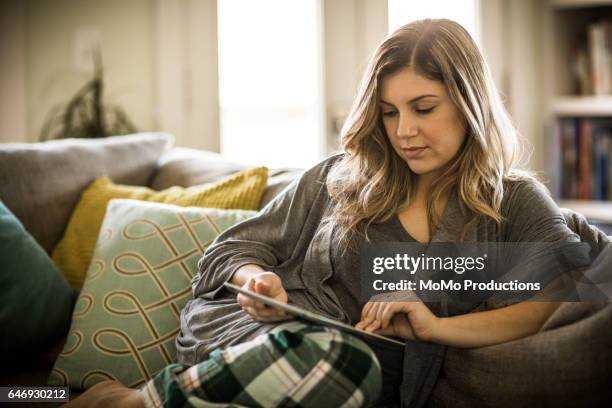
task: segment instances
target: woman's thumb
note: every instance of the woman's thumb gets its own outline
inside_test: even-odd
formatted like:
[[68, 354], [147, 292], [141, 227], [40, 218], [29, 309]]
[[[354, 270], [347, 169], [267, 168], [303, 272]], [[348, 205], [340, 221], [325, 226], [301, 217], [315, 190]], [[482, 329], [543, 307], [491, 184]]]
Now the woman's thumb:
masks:
[[269, 290], [269, 286], [265, 281], [257, 280], [255, 284], [255, 289], [257, 293], [266, 294]]

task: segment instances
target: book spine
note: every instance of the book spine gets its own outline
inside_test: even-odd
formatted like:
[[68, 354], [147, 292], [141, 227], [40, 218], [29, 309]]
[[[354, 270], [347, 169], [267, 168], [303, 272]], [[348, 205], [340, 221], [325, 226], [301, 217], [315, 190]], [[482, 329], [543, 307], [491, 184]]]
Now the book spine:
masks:
[[576, 176], [576, 152], [575, 129], [573, 119], [561, 119], [560, 121], [562, 137], [562, 152], [563, 162], [561, 175], [562, 183], [562, 196], [569, 199], [576, 198], [576, 193], [574, 188]]
[[610, 80], [610, 85], [609, 94], [612, 94], [612, 29], [609, 25], [612, 23], [612, 19], [606, 19], [606, 46], [608, 58], [608, 64], [607, 69], [609, 74]]
[[599, 160], [601, 180], [600, 181], [601, 196], [600, 200], [606, 200], [610, 199], [609, 183], [610, 149], [609, 145], [610, 141], [608, 132], [603, 132], [605, 133], [600, 133], [599, 139], [600, 143], [599, 149], [600, 153], [600, 160]]
[[578, 160], [579, 162], [579, 179], [578, 198], [587, 200], [591, 198], [592, 194], [591, 189], [592, 158], [590, 124], [588, 119], [580, 119], [579, 148]]
[[564, 164], [562, 160], [563, 158], [563, 124], [561, 120], [555, 120], [551, 130], [548, 134], [551, 141], [549, 148], [549, 152], [551, 159], [549, 166], [549, 173], [551, 176], [551, 192], [554, 198], [559, 198], [563, 196], [563, 172]]
[[594, 23], [589, 25], [587, 29], [588, 31], [587, 36], [588, 40], [589, 60], [589, 70], [591, 81], [591, 88], [594, 94], [599, 94], [601, 85], [600, 84], [601, 81], [599, 73], [599, 63], [598, 59], [599, 55], [597, 48], [598, 38], [598, 23]]
[[604, 160], [601, 148], [603, 144], [602, 141], [601, 132], [592, 131], [592, 162], [593, 166], [592, 171], [592, 199], [597, 200], [603, 200], [603, 190], [602, 186], [603, 178], [603, 170]]
[[600, 24], [599, 35], [599, 48], [600, 56], [599, 61], [600, 65], [602, 93], [608, 95], [612, 92], [612, 72], [610, 68], [612, 57], [610, 54], [610, 45], [609, 41], [610, 37], [608, 22], [608, 20], [602, 20]]
[[606, 200], [612, 200], [612, 128], [608, 128], [605, 133], [606, 143], [606, 152], [607, 150], [606, 159]]

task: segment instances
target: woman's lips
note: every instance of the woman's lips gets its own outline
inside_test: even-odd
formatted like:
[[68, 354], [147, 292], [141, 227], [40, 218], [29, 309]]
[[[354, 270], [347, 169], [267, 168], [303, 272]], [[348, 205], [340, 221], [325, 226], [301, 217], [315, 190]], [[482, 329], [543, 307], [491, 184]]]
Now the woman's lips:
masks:
[[408, 148], [402, 148], [402, 152], [403, 152], [405, 157], [410, 158], [415, 158], [421, 155], [427, 148], [428, 147], [412, 147]]

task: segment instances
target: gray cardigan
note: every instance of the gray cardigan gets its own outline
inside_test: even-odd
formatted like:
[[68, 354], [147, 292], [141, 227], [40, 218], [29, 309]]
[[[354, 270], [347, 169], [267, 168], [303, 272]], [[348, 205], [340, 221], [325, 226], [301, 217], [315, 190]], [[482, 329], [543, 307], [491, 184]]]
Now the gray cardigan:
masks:
[[[222, 288], [237, 269], [246, 264], [256, 264], [279, 275], [292, 303], [346, 323], [355, 324], [359, 317], [361, 308], [358, 245], [352, 246], [349, 255], [341, 256], [334, 242], [334, 233], [321, 230], [321, 220], [331, 212], [330, 200], [325, 183], [328, 172], [342, 155], [334, 155], [304, 173], [255, 216], [225, 231], [208, 247], [199, 263], [199, 270], [192, 283], [193, 297], [181, 314], [181, 332], [177, 339], [178, 361], [185, 364], [194, 364], [204, 360], [213, 349], [243, 342], [268, 331], [273, 325], [253, 321], [236, 303], [235, 296]], [[500, 226], [491, 221], [481, 222], [469, 231], [464, 240], [470, 242], [580, 241], [568, 227], [561, 212], [541, 187], [531, 182], [508, 182], [502, 204], [502, 214], [507, 220]], [[382, 362], [398, 360], [392, 355], [403, 357], [400, 392], [402, 406], [423, 406], [435, 384], [446, 350], [442, 345], [420, 342], [408, 342], [403, 351], [392, 350]], [[456, 194], [453, 194], [442, 217], [442, 222], [432, 239], [433, 243], [454, 241], [466, 222], [466, 215]], [[373, 225], [369, 233], [373, 242], [398, 241], [414, 241], [401, 225], [396, 216], [385, 222]], [[370, 344], [377, 354], [386, 352], [377, 349], [377, 344]], [[441, 314], [445, 312], [434, 308], [434, 312]]]

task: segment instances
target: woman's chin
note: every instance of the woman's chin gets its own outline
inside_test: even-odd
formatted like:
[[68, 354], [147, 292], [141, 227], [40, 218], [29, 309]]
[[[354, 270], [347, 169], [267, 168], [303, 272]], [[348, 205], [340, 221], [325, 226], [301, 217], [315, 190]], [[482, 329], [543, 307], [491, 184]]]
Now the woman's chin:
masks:
[[439, 166], [425, 165], [421, 165], [421, 163], [408, 163], [410, 170], [418, 177], [422, 177], [426, 176], [426, 178], [434, 177], [439, 175], [441, 167]]
[[421, 163], [408, 162], [408, 165], [410, 169], [415, 175], [420, 176], [430, 173], [435, 170], [432, 166], [428, 166]]

